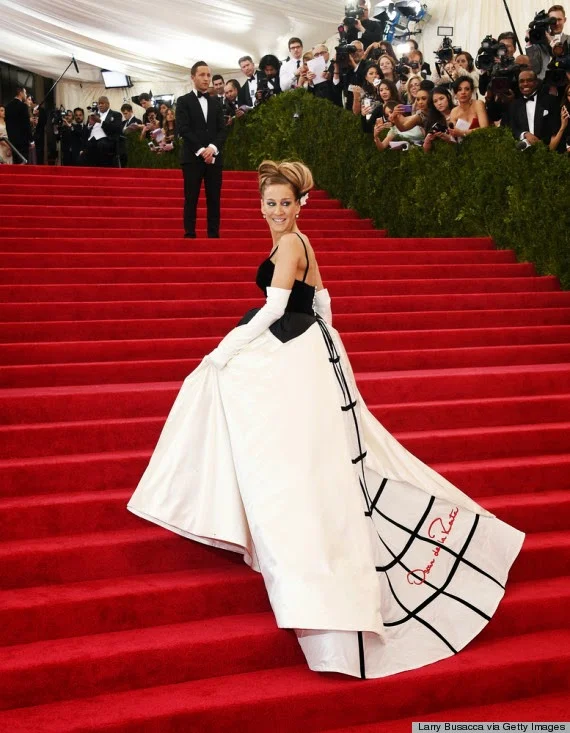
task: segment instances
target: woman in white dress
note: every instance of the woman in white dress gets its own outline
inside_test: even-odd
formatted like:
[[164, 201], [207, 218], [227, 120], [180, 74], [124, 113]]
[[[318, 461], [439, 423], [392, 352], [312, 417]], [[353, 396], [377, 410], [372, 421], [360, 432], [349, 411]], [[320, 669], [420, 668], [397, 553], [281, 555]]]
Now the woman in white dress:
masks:
[[[10, 146], [6, 142], [0, 141], [0, 163], [5, 164], [12, 164], [13, 162], [12, 152]], [[5, 109], [4, 105], [0, 105], [0, 138], [7, 137], [7, 131], [5, 117]]]
[[247, 313], [241, 321], [184, 381], [148, 467], [127, 507], [136, 514], [191, 539], [241, 553], [248, 564], [263, 575], [278, 627], [294, 628], [311, 669], [365, 677], [379, 677], [425, 665], [456, 653], [483, 629], [500, 602], [510, 566], [520, 550], [525, 535], [498, 520], [406, 450], [371, 416], [358, 392], [350, 364], [337, 331], [332, 326], [331, 301], [321, 279], [315, 251], [297, 223], [313, 179], [303, 164], [265, 162], [259, 168], [261, 208], [273, 238], [273, 252], [259, 267], [256, 281], [267, 297], [265, 305]]

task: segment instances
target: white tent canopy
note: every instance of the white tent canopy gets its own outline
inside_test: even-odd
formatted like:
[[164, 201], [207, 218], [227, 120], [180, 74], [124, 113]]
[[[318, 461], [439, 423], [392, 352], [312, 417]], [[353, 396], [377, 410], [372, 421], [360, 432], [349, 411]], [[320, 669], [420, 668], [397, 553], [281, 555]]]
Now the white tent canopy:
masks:
[[[75, 101], [90, 99], [103, 91], [100, 69], [108, 69], [130, 75], [136, 85], [131, 94], [151, 89], [156, 93], [182, 93], [189, 88], [189, 67], [198, 59], [205, 59], [216, 72], [239, 78], [237, 58], [248, 53], [258, 60], [264, 53], [274, 53], [282, 59], [287, 56], [287, 39], [293, 35], [301, 37], [307, 48], [332, 37], [344, 13], [344, 0], [229, 0], [138, 0], [134, 3], [120, 3], [115, 0], [23, 0], [2, 0], [0, 59], [45, 76], [57, 78], [74, 55], [78, 63], [79, 75], [70, 67], [58, 92], [57, 101], [69, 106]], [[510, 28], [502, 0], [479, 0], [478, 4], [460, 0], [425, 0], [431, 18], [417, 41], [429, 61], [438, 45], [437, 25], [454, 26], [454, 43], [475, 54], [483, 37], [488, 33], [497, 34]], [[537, 0], [508, 0], [518, 33], [522, 36], [535, 12], [543, 7]]]

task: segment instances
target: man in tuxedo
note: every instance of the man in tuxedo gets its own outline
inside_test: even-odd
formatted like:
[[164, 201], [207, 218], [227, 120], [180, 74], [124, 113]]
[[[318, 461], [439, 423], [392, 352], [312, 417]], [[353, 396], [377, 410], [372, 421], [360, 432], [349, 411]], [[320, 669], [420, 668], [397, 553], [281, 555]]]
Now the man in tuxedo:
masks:
[[294, 37], [289, 39], [288, 44], [288, 48], [290, 56], [288, 60], [282, 63], [280, 70], [280, 87], [282, 91], [287, 91], [296, 88], [300, 74], [300, 70], [303, 63], [303, 42], [298, 38]]
[[73, 111], [73, 116], [71, 140], [71, 165], [81, 165], [81, 153], [85, 144], [85, 137], [86, 125], [84, 120], [85, 114], [83, 108], [76, 107]]
[[262, 71], [256, 70], [251, 56], [242, 56], [238, 62], [242, 73], [247, 77], [238, 94], [238, 105], [253, 108], [256, 102], [256, 95], [259, 83], [265, 77]]
[[126, 134], [140, 132], [143, 126], [142, 121], [134, 115], [132, 105], [128, 103], [124, 103], [120, 110], [123, 117], [121, 134], [119, 140], [119, 154], [120, 166], [123, 168], [127, 167], [128, 161], [128, 156]]
[[536, 73], [530, 70], [520, 71], [518, 82], [522, 98], [517, 99], [510, 104], [503, 123], [511, 128], [516, 139], [529, 145], [533, 145], [541, 141], [548, 145], [560, 126], [560, 106], [557, 98], [539, 90], [539, 80]]
[[178, 98], [176, 114], [177, 131], [183, 142], [181, 162], [184, 181], [184, 226], [186, 238], [196, 238], [196, 212], [202, 181], [204, 179], [207, 205], [207, 227], [208, 237], [215, 238], [219, 237], [220, 220], [220, 201], [222, 181], [222, 150], [227, 134], [223, 108], [216, 98], [210, 97], [206, 91], [210, 85], [212, 76], [209, 66], [203, 61], [198, 61], [192, 66], [191, 73], [194, 90]]
[[[27, 93], [25, 87], [17, 87], [15, 98], [6, 104], [5, 109], [5, 119], [8, 138], [12, 144], [24, 158], [28, 159], [30, 145], [33, 141], [33, 136], [30, 117], [30, 109], [26, 102], [27, 98]], [[15, 155], [13, 159], [15, 163], [21, 163], [19, 156]]]
[[101, 167], [114, 167], [118, 165], [119, 153], [119, 142], [123, 124], [121, 113], [110, 109], [110, 104], [106, 95], [98, 98], [98, 112], [92, 112], [89, 116], [88, 125], [86, 134], [87, 142], [82, 159], [82, 164]]
[[224, 91], [225, 85], [225, 81], [222, 75], [217, 74], [212, 77], [212, 84], [214, 91], [214, 96], [222, 106], [225, 99]]

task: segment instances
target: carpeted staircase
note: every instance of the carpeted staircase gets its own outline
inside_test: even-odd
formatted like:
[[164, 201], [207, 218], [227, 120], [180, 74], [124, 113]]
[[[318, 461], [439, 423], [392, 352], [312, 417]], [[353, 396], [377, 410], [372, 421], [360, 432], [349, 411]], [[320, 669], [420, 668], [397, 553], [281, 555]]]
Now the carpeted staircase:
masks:
[[301, 227], [311, 238], [362, 393], [375, 415], [412, 451], [507, 522], [529, 533], [499, 611], [482, 635], [458, 656], [425, 668], [379, 680], [364, 681], [308, 671], [293, 632], [276, 628], [260, 576], [247, 568], [240, 557], [191, 542], [132, 516], [124, 507], [144, 469], [181, 382], [247, 309], [262, 302], [253, 282], [256, 267], [271, 248], [252, 173], [225, 173], [222, 239], [182, 239], [182, 189], [179, 171], [98, 170], [5, 166], [0, 168], [1, 339], [0, 583], [0, 730], [10, 733], [181, 732], [295, 733], [336, 730], [345, 733], [409, 733], [411, 720], [567, 720], [570, 689], [570, 297], [553, 277], [537, 277], [532, 264], [518, 264], [512, 251], [496, 251], [489, 239], [392, 239], [317, 190], [302, 211]]

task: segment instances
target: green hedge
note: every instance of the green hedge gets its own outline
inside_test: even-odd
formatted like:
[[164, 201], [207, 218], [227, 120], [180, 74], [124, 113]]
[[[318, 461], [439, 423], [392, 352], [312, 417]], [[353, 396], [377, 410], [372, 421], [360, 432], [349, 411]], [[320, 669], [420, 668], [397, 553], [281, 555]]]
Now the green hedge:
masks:
[[[437, 143], [428, 155], [422, 149], [377, 151], [370, 136], [362, 133], [359, 118], [300, 89], [274, 97], [237, 122], [230, 133], [225, 150], [225, 168], [237, 170], [255, 169], [264, 158], [303, 160], [313, 171], [317, 185], [394, 236], [492, 236], [499, 248], [514, 248], [520, 261], [534, 262], [540, 273], [557, 275], [565, 288], [570, 288], [570, 165], [568, 157], [549, 152], [543, 144], [523, 152], [517, 150], [509, 130], [495, 127], [474, 132], [459, 146]], [[167, 157], [154, 155], [138, 146], [131, 145], [130, 160], [143, 167], [175, 167]]]

